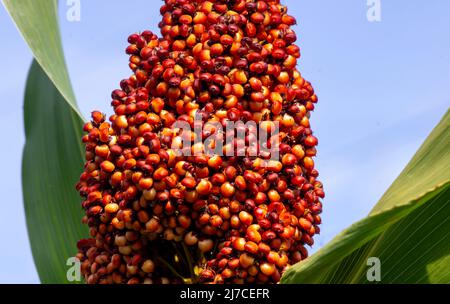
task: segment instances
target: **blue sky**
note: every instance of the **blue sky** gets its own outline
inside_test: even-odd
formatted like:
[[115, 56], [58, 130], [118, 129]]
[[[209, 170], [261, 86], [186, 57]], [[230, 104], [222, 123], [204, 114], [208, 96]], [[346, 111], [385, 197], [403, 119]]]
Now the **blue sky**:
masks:
[[[322, 233], [316, 240], [315, 250], [352, 223], [365, 216], [404, 167], [450, 105], [450, 20], [447, 13], [450, 9], [450, 2], [445, 0], [420, 1], [416, 0], [382, 0], [382, 22], [368, 22], [366, 0], [284, 0], [292, 15], [296, 16], [299, 24], [296, 28], [303, 54], [299, 67], [304, 77], [312, 82], [321, 99], [311, 122], [320, 141], [317, 163], [327, 196], [324, 202]], [[65, 16], [68, 8], [62, 0], [60, 6], [60, 23], [69, 70], [80, 108], [86, 117], [92, 109], [100, 109], [110, 114], [110, 92], [117, 87], [120, 80], [129, 76], [128, 59], [124, 53], [129, 33], [147, 29], [157, 32], [160, 1], [136, 0], [118, 1], [96, 0], [81, 0], [81, 22], [68, 22]], [[3, 7], [0, 7], [0, 37], [4, 38], [0, 51], [0, 93], [2, 100], [0, 110], [0, 126], [3, 144], [0, 153], [4, 170], [0, 177], [3, 198], [0, 203], [3, 216], [0, 222], [3, 239], [0, 245], [0, 283], [39, 283], [29, 247], [22, 204], [20, 169], [24, 135], [22, 114], [25, 79], [32, 57], [30, 52]]]

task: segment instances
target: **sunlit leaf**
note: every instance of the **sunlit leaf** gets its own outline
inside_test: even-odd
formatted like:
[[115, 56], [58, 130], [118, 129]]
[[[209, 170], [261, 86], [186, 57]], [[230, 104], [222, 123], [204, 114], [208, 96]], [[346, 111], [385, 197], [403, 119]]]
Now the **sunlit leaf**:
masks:
[[78, 115], [82, 117], [78, 109], [73, 91], [68, 74], [61, 42], [57, 13], [57, 0], [1, 0], [26, 42], [29, 46], [37, 62], [38, 62], [64, 98], [60, 101], [67, 102]]
[[376, 206], [368, 217], [353, 225], [342, 232], [314, 255], [292, 267], [282, 278], [282, 283], [367, 283], [368, 259], [372, 257], [378, 258], [381, 264], [381, 283], [450, 283], [450, 111], [448, 111], [442, 120], [425, 142], [405, 169]]

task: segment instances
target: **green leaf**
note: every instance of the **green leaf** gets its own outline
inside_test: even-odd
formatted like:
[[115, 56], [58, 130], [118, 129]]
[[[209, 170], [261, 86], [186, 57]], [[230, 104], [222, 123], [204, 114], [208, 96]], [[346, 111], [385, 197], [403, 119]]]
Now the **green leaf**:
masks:
[[81, 144], [82, 116], [78, 109], [65, 62], [58, 24], [56, 0], [2, 0], [4, 5], [33, 53], [35, 60], [30, 71], [26, 91], [24, 111], [26, 136], [26, 144], [24, 150], [22, 170], [23, 193], [27, 224], [34, 260], [42, 283], [66, 283], [67, 259], [77, 253], [76, 244], [77, 240], [87, 235], [87, 229], [79, 222], [83, 215], [80, 207], [79, 198], [74, 188], [83, 164], [83, 150]]
[[76, 112], [65, 103], [63, 97], [45, 73], [37, 63], [33, 62], [29, 75], [26, 88], [24, 111], [26, 142], [23, 155], [22, 174], [22, 183], [27, 226], [34, 259], [40, 279], [42, 283], [67, 283], [66, 273], [69, 268], [66, 264], [67, 259], [74, 256], [77, 251], [76, 244], [78, 240], [88, 235], [87, 228], [80, 223], [83, 215], [80, 205], [80, 199], [75, 188], [76, 183], [83, 166], [83, 149], [81, 143], [83, 121], [79, 117]]
[[379, 258], [381, 265], [381, 283], [450, 283], [450, 277], [450, 188], [450, 111], [448, 111], [442, 120], [433, 131], [408, 165], [375, 207], [368, 217], [354, 224], [342, 232], [313, 256], [295, 265], [284, 274], [281, 283], [367, 283], [368, 259], [372, 257]]
[[57, 15], [57, 0], [2, 0], [5, 7], [9, 13], [26, 42], [29, 46], [35, 58], [59, 91], [63, 97], [62, 102], [67, 102], [74, 111], [81, 117], [82, 116], [77, 107], [76, 101], [67, 70], [61, 41]]

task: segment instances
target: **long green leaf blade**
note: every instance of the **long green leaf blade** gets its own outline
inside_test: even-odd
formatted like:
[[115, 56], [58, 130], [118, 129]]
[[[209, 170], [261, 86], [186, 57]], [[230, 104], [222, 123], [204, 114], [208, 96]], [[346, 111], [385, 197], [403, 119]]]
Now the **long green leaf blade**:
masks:
[[34, 62], [30, 70], [26, 88], [24, 111], [25, 117], [26, 144], [23, 152], [22, 179], [24, 202], [28, 231], [35, 264], [42, 283], [67, 283], [66, 274], [68, 268], [66, 264], [67, 259], [75, 255], [77, 251], [76, 244], [79, 239], [88, 235], [88, 231], [80, 221], [83, 215], [81, 210], [79, 198], [75, 188], [83, 163], [83, 151], [80, 139], [83, 123], [73, 109], [67, 106], [63, 97], [38, 64]]
[[74, 93], [70, 81], [65, 61], [60, 35], [57, 14], [57, 0], [2, 0], [3, 4], [15, 23], [20, 32], [29, 46], [35, 58], [59, 91], [63, 97], [62, 102], [67, 102], [80, 117], [82, 116], [78, 109]]
[[434, 188], [447, 182], [450, 180], [450, 109], [439, 124], [426, 140], [410, 162], [372, 210], [371, 214], [377, 213], [401, 204], [406, 203], [420, 196]]
[[449, 110], [402, 173], [386, 193], [369, 216], [340, 233], [328, 244], [311, 257], [299, 263], [286, 272], [282, 279], [282, 283], [367, 283], [366, 272], [368, 268], [367, 261], [370, 256], [380, 258], [383, 283], [450, 283], [450, 222], [448, 218], [450, 213], [450, 112]]

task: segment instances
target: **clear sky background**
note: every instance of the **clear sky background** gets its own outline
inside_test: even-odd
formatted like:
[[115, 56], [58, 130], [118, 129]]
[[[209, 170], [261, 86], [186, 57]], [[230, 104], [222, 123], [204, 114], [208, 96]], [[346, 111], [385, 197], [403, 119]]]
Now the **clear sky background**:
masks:
[[[366, 15], [368, 8], [365, 0], [283, 0], [292, 15], [296, 16], [299, 24], [296, 28], [302, 50], [302, 59], [299, 67], [304, 77], [312, 82], [320, 99], [312, 120], [314, 130], [320, 141], [317, 163], [327, 195], [324, 204], [322, 234], [316, 240], [315, 251], [343, 229], [366, 215], [401, 171], [450, 106], [450, 20], [448, 16], [450, 0], [382, 0], [382, 22], [368, 22]], [[148, 29], [158, 32], [159, 8], [162, 2], [155, 0], [81, 0], [81, 22], [68, 22], [66, 0], [60, 1], [60, 22], [68, 66], [80, 107], [86, 118], [94, 108], [110, 113], [110, 92], [117, 87], [120, 80], [129, 76], [128, 59], [124, 52], [128, 35], [137, 31]], [[23, 114], [23, 98], [26, 75], [32, 59], [31, 54], [3, 7], [0, 5], [0, 97], [1, 163], [3, 168], [0, 177], [2, 198], [0, 202], [2, 240], [0, 244], [0, 283], [39, 283], [29, 246], [22, 203], [21, 176], [21, 156], [24, 143]]]

